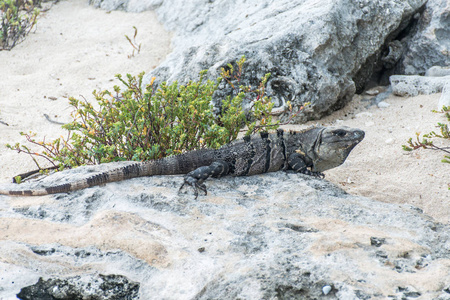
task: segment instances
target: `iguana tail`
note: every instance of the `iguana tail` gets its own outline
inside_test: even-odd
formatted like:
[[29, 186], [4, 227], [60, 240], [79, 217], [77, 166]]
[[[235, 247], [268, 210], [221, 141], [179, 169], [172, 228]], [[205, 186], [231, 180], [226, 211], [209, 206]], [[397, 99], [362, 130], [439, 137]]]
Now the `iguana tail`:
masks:
[[137, 177], [159, 175], [169, 175], [186, 174], [205, 164], [207, 165], [212, 162], [210, 152], [207, 149], [194, 152], [189, 152], [179, 155], [152, 161], [142, 162], [138, 162], [125, 166], [120, 167], [107, 171], [73, 182], [39, 189], [21, 190], [8, 190], [0, 189], [0, 195], [25, 196], [39, 196], [60, 193], [65, 193], [90, 187], [112, 182], [125, 180]]

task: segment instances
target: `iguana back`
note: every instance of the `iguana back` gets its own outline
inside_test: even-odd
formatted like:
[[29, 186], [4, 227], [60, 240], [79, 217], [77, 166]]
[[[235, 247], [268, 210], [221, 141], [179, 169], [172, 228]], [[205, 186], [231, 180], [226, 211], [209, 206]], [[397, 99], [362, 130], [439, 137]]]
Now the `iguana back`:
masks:
[[226, 145], [218, 149], [204, 149], [187, 152], [179, 155], [152, 161], [138, 162], [94, 175], [85, 179], [70, 183], [34, 190], [0, 190], [0, 194], [9, 195], [21, 195], [34, 196], [68, 192], [116, 181], [145, 176], [186, 174], [184, 183], [193, 186], [197, 197], [199, 189], [206, 193], [206, 188], [203, 183], [209, 176], [218, 177], [227, 175], [238, 176], [245, 176], [290, 169], [302, 173], [319, 177], [323, 177], [322, 171], [335, 167], [343, 163], [352, 149], [364, 138], [364, 132], [360, 130], [346, 127], [314, 127], [301, 131], [291, 131], [287, 132], [280, 130], [274, 133], [263, 133], [246, 137]]

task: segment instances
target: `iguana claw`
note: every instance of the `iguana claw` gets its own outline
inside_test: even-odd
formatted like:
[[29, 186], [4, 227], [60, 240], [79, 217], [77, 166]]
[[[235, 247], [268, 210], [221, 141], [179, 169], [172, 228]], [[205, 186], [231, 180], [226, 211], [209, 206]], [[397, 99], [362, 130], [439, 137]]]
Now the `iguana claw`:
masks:
[[207, 195], [207, 190], [205, 184], [201, 181], [200, 181], [193, 177], [189, 176], [185, 176], [184, 181], [179, 190], [180, 192], [185, 185], [186, 184], [193, 187], [195, 199], [199, 198], [198, 197], [198, 192], [199, 188], [201, 190]]
[[311, 175], [318, 178], [323, 179], [325, 178], [325, 174], [321, 172], [311, 172]]
[[207, 195], [207, 190], [204, 181], [211, 176], [217, 178], [227, 174], [229, 172], [229, 168], [227, 163], [223, 161], [215, 161], [209, 166], [203, 166], [198, 168], [193, 171], [189, 172], [184, 178], [184, 182], [180, 188], [180, 190], [187, 184], [193, 187], [194, 191], [195, 199], [197, 199], [198, 195], [198, 191], [199, 189]]

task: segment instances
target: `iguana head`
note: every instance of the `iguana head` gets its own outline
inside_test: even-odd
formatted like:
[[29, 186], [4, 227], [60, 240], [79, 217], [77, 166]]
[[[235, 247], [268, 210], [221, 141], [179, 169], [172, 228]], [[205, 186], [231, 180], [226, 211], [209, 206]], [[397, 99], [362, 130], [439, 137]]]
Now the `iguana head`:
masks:
[[362, 141], [365, 135], [364, 131], [359, 129], [344, 126], [340, 127], [326, 127], [319, 133], [314, 146], [313, 171], [320, 172], [339, 166], [344, 162], [351, 151], [358, 143]]

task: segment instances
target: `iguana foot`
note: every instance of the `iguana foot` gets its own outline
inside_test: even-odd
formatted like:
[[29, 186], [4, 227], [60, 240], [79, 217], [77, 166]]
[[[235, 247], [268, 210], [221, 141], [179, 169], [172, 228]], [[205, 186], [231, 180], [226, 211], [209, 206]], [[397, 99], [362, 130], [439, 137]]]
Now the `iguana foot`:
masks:
[[213, 162], [210, 166], [206, 166], [200, 167], [195, 170], [190, 172], [185, 176], [184, 181], [182, 185], [179, 190], [183, 188], [185, 184], [191, 185], [194, 189], [195, 200], [198, 196], [198, 191], [199, 189], [207, 195], [207, 190], [205, 184], [204, 186], [204, 181], [211, 176], [217, 178], [228, 174], [229, 170], [228, 162], [220, 161], [216, 161], [218, 162]]
[[199, 180], [193, 177], [188, 175], [184, 177], [184, 182], [181, 186], [179, 190], [180, 192], [185, 185], [186, 184], [192, 186], [194, 189], [195, 200], [198, 196], [198, 192], [199, 188], [201, 190], [207, 195], [207, 192], [206, 187], [203, 182], [203, 180]]
[[324, 174], [320, 172], [311, 171], [307, 168], [310, 167], [310, 168], [313, 166], [309, 166], [306, 164], [304, 155], [298, 153], [294, 153], [290, 155], [288, 162], [291, 169], [298, 173], [301, 173], [307, 175], [312, 176], [323, 179], [325, 176]]
[[320, 172], [311, 171], [305, 168], [300, 170], [299, 170], [296, 172], [303, 174], [310, 176], [311, 176], [322, 179], [325, 178], [325, 174]]

